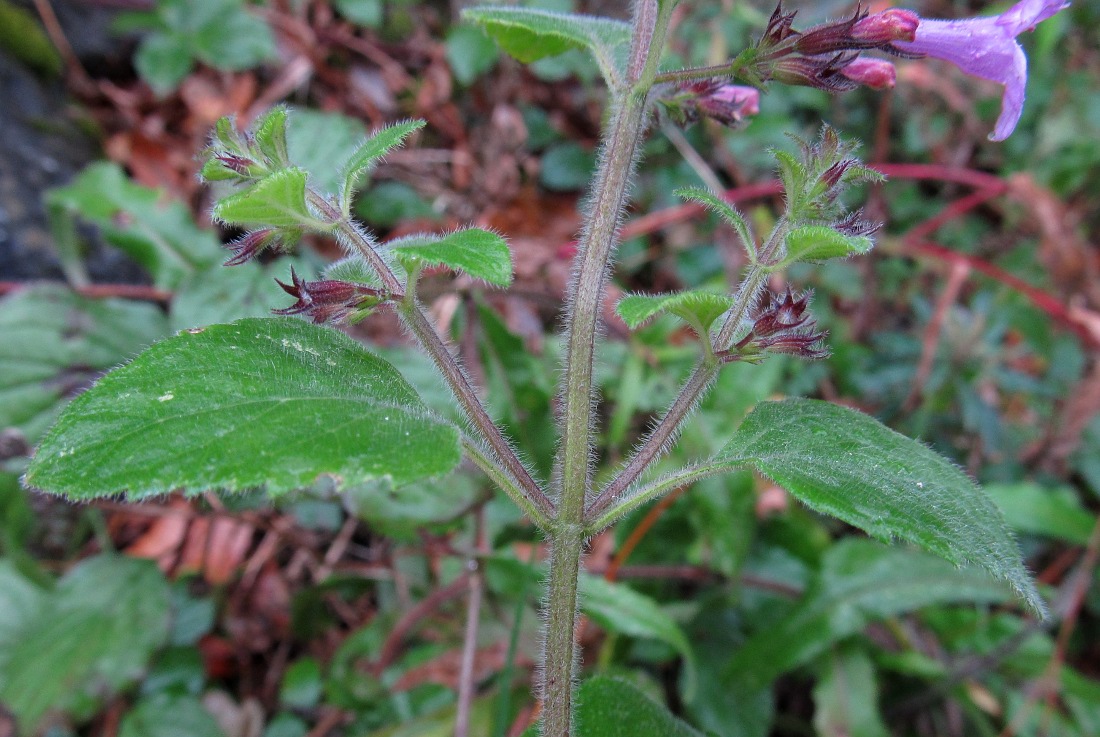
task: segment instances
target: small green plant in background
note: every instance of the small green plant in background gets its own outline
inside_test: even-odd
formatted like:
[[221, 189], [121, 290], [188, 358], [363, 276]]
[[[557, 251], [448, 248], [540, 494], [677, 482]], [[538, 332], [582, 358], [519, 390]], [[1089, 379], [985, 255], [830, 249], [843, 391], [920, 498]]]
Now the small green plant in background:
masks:
[[[203, 178], [234, 185], [213, 207], [216, 219], [245, 231], [232, 246], [233, 269], [256, 269], [259, 253], [291, 249], [305, 234], [333, 236], [346, 253], [319, 276], [294, 268], [277, 283], [288, 296], [277, 317], [252, 317], [226, 324], [194, 325], [162, 340], [76, 398], [42, 440], [24, 478], [26, 485], [79, 500], [119, 494], [135, 500], [175, 490], [244, 492], [260, 486], [273, 498], [327, 480], [350, 488], [374, 482], [397, 486], [442, 477], [468, 458], [511, 498], [551, 545], [542, 654], [540, 733], [548, 737], [699, 734], [627, 681], [601, 677], [576, 685], [576, 623], [583, 589], [586, 613], [609, 628], [647, 636], [685, 655], [683, 693], [705, 727], [722, 733], [720, 698], [738, 705], [761, 699], [775, 676], [811, 660], [874, 620], [932, 602], [1021, 600], [1037, 615], [1046, 611], [995, 503], [952, 463], [856, 410], [806, 398], [759, 402], [713, 452], [685, 458], [676, 441], [692, 442], [689, 419], [701, 402], [739, 402], [738, 391], [760, 395], [746, 378], [776, 353], [814, 361], [828, 355], [828, 339], [812, 317], [811, 294], [775, 288], [790, 267], [866, 254], [877, 226], [844, 206], [841, 196], [848, 187], [882, 178], [855, 158], [855, 147], [827, 125], [795, 154], [776, 151], [785, 208], [766, 233], [712, 191], [685, 188], [678, 195], [711, 209], [738, 237], [746, 265], [739, 281], [723, 289], [625, 296], [617, 313], [634, 330], [667, 313], [683, 321], [696, 337], [691, 374], [623, 464], [599, 471], [595, 464], [598, 323], [632, 175], [655, 103], [681, 121], [708, 117], [731, 123], [752, 114], [759, 94], [732, 84], [732, 77], [759, 86], [784, 83], [835, 91], [892, 84], [892, 65], [865, 52], [936, 55], [958, 27], [902, 11], [866, 14], [798, 31], [793, 14], [777, 9], [758, 42], [719, 66], [662, 72], [661, 60], [674, 0], [639, 0], [632, 23], [527, 9], [483, 7], [464, 14], [520, 61], [532, 62], [573, 49], [590, 51], [609, 89], [610, 110], [567, 298], [556, 452], [548, 475], [527, 462], [538, 450], [518, 448], [490, 412], [417, 298], [418, 283], [428, 269], [442, 267], [500, 288], [512, 283], [512, 257], [502, 235], [479, 228], [407, 236], [381, 243], [355, 217], [355, 199], [374, 164], [424, 126], [415, 120], [380, 129], [338, 160], [305, 168], [292, 156], [286, 108], [273, 109], [243, 132], [224, 118], [203, 157]], [[658, 611], [638, 626], [647, 605], [580, 574], [586, 540], [633, 511], [681, 488], [744, 468], [766, 476], [812, 509], [862, 529], [878, 539], [914, 542], [939, 559], [852, 539], [829, 549], [803, 606], [741, 645], [720, 678], [728, 694], [698, 693], [689, 640]], [[396, 313], [432, 362], [457, 404], [458, 422], [434, 410], [394, 365], [323, 323], [356, 323], [379, 309]], [[1056, 12], [1062, 4], [1023, 1], [1010, 12], [983, 52], [1013, 58], [1016, 32]], [[823, 701], [870, 668], [863, 653], [838, 647], [839, 666], [818, 682]], [[1019, 113], [1015, 79], [1005, 79], [1009, 93], [995, 135], [1004, 139]], [[207, 264], [200, 259], [156, 277], [174, 285]], [[165, 47], [195, 40], [165, 17]], [[486, 54], [464, 72], [470, 80], [493, 62]], [[58, 209], [80, 192], [78, 188], [54, 195]], [[32, 722], [41, 708], [34, 702], [23, 710]], [[471, 42], [454, 34], [454, 49]], [[161, 74], [165, 85], [183, 74]]]

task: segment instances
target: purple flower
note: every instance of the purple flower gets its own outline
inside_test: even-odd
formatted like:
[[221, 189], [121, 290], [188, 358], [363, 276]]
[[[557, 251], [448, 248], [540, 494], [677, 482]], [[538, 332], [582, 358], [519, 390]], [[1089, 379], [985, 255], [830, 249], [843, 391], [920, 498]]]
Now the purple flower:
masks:
[[879, 59], [860, 56], [840, 69], [840, 74], [853, 81], [875, 90], [894, 88], [896, 81], [896, 71], [894, 66], [891, 62]]
[[901, 51], [950, 61], [969, 75], [996, 82], [1004, 86], [1001, 112], [990, 140], [1002, 141], [1012, 133], [1021, 115], [1025, 96], [1027, 61], [1025, 54], [1015, 39], [1021, 33], [1070, 5], [1063, 0], [1022, 0], [1007, 11], [997, 16], [960, 20], [920, 20], [913, 42], [895, 41], [893, 45]]

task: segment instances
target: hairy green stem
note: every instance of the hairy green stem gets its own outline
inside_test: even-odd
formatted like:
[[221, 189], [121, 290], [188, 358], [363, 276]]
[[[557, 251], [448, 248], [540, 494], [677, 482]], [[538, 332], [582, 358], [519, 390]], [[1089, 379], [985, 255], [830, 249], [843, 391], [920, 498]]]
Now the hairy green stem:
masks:
[[627, 201], [627, 192], [639, 142], [643, 132], [647, 103], [674, 1], [638, 0], [635, 5], [633, 38], [625, 90], [613, 90], [612, 117], [607, 130], [569, 290], [567, 348], [562, 393], [563, 405], [562, 438], [557, 467], [560, 489], [555, 518], [550, 533], [552, 550], [542, 675], [543, 702], [542, 733], [543, 737], [569, 737], [571, 728], [575, 630], [579, 568], [585, 537], [583, 521], [586, 497], [590, 484], [594, 390], [592, 376], [598, 317], [619, 223]]

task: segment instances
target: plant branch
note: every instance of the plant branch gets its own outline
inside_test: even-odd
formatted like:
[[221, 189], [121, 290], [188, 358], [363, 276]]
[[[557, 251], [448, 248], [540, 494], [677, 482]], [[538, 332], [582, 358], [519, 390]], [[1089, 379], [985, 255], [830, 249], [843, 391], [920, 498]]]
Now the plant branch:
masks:
[[[585, 527], [586, 534], [593, 535], [606, 528], [614, 522], [634, 510], [660, 497], [703, 479], [730, 470], [727, 464], [701, 464], [687, 467], [662, 477], [645, 485], [631, 489], [617, 499], [608, 497], [608, 502], [600, 510], [595, 509], [589, 510], [595, 513]], [[614, 505], [608, 508], [612, 501]]]
[[[507, 473], [513, 477], [515, 484], [501, 485], [507, 493], [513, 488], [518, 488], [528, 503], [520, 505], [529, 511], [532, 506], [542, 513], [533, 517], [545, 521], [553, 511], [553, 505], [529, 472], [499, 428], [492, 420], [455, 358], [427, 318], [416, 300], [414, 287], [407, 292], [365, 233], [320, 194], [312, 190], [307, 190], [308, 203], [332, 221], [337, 231], [367, 262], [377, 273], [387, 290], [401, 299], [396, 304], [398, 312], [433, 361], [469, 420], [480, 433]], [[499, 475], [489, 474], [500, 484]]]

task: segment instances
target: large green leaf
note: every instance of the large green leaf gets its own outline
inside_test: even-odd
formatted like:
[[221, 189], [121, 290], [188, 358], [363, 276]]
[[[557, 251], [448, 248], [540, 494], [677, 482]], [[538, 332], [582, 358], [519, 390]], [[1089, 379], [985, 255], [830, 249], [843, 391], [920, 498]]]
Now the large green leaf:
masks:
[[935, 604], [966, 602], [1003, 602], [1011, 599], [1011, 590], [975, 568], [957, 569], [947, 562], [916, 550], [884, 546], [866, 539], [850, 538], [836, 544], [825, 553], [820, 572], [796, 610], [778, 621], [769, 622], [736, 651], [728, 666], [727, 676], [735, 681], [743, 681], [755, 687], [766, 685], [780, 675], [817, 657], [832, 644], [861, 631], [870, 622]]
[[576, 730], [578, 737], [702, 737], [701, 733], [676, 717], [663, 705], [656, 702], [637, 687], [625, 680], [606, 677], [594, 677], [584, 682], [577, 693]]
[[[89, 697], [109, 695], [140, 675], [155, 649], [162, 645], [168, 636], [169, 590], [166, 582], [154, 563], [104, 554], [83, 562], [67, 574], [52, 593], [35, 588], [25, 581], [17, 584], [24, 592], [12, 594], [13, 571], [0, 567], [0, 582], [8, 595], [21, 597], [16, 618], [0, 627], [0, 702], [13, 712], [28, 735], [48, 709], [95, 708]], [[4, 599], [0, 596], [0, 612], [4, 611]]]
[[[679, 652], [684, 659], [689, 679], [695, 675], [694, 654], [685, 634], [679, 626], [669, 615], [662, 611], [656, 601], [622, 584], [610, 582], [601, 577], [584, 575], [580, 582], [582, 611], [606, 630], [634, 637], [654, 639], [666, 643]], [[687, 698], [691, 698], [695, 685], [689, 681], [685, 688]]]
[[220, 200], [213, 208], [213, 216], [223, 222], [244, 227], [256, 227], [263, 226], [293, 228], [305, 225], [320, 226], [306, 205], [305, 192], [308, 173], [302, 168], [287, 168], [270, 174], [245, 190]]
[[699, 290], [691, 290], [677, 293], [652, 295], [632, 294], [621, 299], [616, 308], [618, 314], [630, 328], [634, 329], [653, 317], [667, 313], [673, 314], [691, 325], [705, 336], [712, 323], [732, 306], [733, 299], [727, 295]]
[[182, 488], [197, 492], [210, 488], [241, 490], [266, 484], [269, 493], [280, 493], [307, 486], [324, 473], [350, 484], [387, 476], [397, 483], [444, 474], [460, 461], [458, 431], [428, 412], [413, 390], [390, 365], [339, 332], [293, 319], [244, 319], [232, 324], [185, 331], [150, 348], [131, 363], [109, 374], [72, 403], [38, 449], [25, 478], [28, 485], [79, 499], [126, 492], [134, 498]]
[[387, 247], [395, 253], [402, 261], [411, 266], [417, 261], [435, 265], [442, 265], [499, 286], [508, 286], [512, 279], [512, 266], [511, 255], [506, 242], [501, 236], [486, 230], [471, 228], [453, 232], [445, 236], [412, 236], [388, 243]]
[[104, 372], [126, 360], [169, 331], [163, 311], [154, 305], [113, 299], [96, 300], [84, 298], [56, 285], [42, 285], [23, 290], [0, 301], [0, 429], [14, 427], [21, 431], [30, 443], [35, 443], [53, 422], [68, 399]]
[[189, 210], [180, 202], [169, 200], [164, 193], [132, 182], [117, 164], [101, 162], [85, 168], [71, 184], [48, 191], [44, 199], [56, 225], [60, 225], [64, 217], [85, 219], [97, 226], [107, 242], [119, 248], [149, 271], [157, 286], [171, 290], [191, 274], [224, 258], [224, 253], [218, 240], [211, 231], [198, 229]]
[[1020, 551], [1005, 526], [1002, 515], [990, 498], [958, 468], [920, 443], [897, 433], [865, 414], [818, 400], [791, 399], [759, 404], [713, 461], [718, 466], [731, 468], [751, 466], [780, 485], [810, 507], [843, 520], [883, 540], [898, 538], [911, 541], [957, 564], [974, 563], [1010, 583], [1033, 610], [1043, 613], [1044, 605], [1020, 559]]
[[631, 29], [628, 23], [600, 17], [515, 7], [484, 6], [465, 10], [462, 16], [468, 21], [481, 25], [503, 50], [523, 62], [528, 63], [545, 57], [557, 55], [574, 48], [589, 49], [596, 58], [606, 79], [613, 81], [624, 62], [629, 48]]

